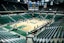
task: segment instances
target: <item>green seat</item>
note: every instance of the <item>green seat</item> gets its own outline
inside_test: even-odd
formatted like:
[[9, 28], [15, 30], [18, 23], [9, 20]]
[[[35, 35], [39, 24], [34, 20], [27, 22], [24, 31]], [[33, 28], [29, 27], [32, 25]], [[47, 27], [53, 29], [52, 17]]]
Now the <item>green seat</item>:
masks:
[[56, 15], [55, 19], [54, 17], [55, 21], [56, 21], [62, 18], [64, 16], [62, 15]]
[[0, 31], [6, 31], [2, 28], [0, 28]]
[[28, 19], [33, 17], [29, 16], [31, 15], [26, 14], [25, 15], [21, 15], [26, 18]]
[[12, 15], [14, 16], [10, 16], [17, 21], [21, 19], [24, 19], [19, 15]]
[[13, 21], [7, 16], [3, 16], [1, 17], [0, 18], [0, 23], [3, 24], [10, 23], [11, 22], [15, 22]]
[[9, 29], [13, 28], [9, 25], [4, 26], [5, 28]]
[[22, 26], [16, 27], [20, 29], [22, 28], [22, 29], [27, 26], [22, 25], [24, 26]]
[[35, 17], [38, 17], [40, 15], [38, 14], [34, 14]]
[[43, 14], [41, 15], [44, 17], [47, 15]]
[[52, 19], [53, 17], [53, 15], [49, 15], [45, 18], [48, 19]]
[[21, 35], [26, 36], [27, 36], [26, 32], [25, 32], [21, 30], [12, 30], [15, 32]]

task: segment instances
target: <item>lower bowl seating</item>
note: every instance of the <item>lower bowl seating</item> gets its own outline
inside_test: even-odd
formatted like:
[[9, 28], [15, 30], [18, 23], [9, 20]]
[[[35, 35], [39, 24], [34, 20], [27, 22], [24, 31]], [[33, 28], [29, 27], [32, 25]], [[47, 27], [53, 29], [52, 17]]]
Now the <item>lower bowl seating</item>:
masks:
[[[64, 26], [62, 23], [64, 23], [63, 20], [58, 20], [60, 21], [55, 22], [49, 26], [45, 27], [45, 30], [44, 30], [35, 37], [37, 38], [33, 38], [36, 40], [33, 41], [37, 42], [37, 39], [40, 43], [42, 42], [43, 43], [64, 43], [63, 38], [64, 40], [64, 30], [63, 26]], [[62, 41], [60, 41], [61, 38]], [[45, 41], [48, 40], [50, 41]], [[40, 40], [38, 40], [38, 39], [39, 39]], [[56, 41], [56, 39], [57, 39], [57, 40]], [[41, 39], [41, 42], [40, 41]], [[52, 40], [53, 40], [53, 41], [52, 42]]]

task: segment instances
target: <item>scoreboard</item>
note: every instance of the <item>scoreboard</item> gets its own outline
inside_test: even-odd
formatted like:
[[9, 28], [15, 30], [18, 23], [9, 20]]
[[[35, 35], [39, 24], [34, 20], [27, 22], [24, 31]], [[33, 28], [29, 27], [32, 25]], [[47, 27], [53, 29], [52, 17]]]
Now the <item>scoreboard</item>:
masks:
[[39, 9], [38, 3], [37, 2], [33, 2], [29, 1], [28, 4], [28, 10], [31, 11], [38, 11]]

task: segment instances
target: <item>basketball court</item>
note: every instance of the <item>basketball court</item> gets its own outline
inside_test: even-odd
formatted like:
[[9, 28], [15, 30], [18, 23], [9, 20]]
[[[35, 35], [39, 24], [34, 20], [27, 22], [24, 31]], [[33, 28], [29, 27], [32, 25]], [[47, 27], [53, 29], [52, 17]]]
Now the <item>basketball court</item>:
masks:
[[31, 19], [29, 19], [25, 21], [21, 21], [12, 25], [11, 26], [24, 31], [27, 32], [29, 32], [41, 26], [42, 25], [43, 26], [49, 22], [49, 20], [42, 20], [34, 18], [30, 20]]

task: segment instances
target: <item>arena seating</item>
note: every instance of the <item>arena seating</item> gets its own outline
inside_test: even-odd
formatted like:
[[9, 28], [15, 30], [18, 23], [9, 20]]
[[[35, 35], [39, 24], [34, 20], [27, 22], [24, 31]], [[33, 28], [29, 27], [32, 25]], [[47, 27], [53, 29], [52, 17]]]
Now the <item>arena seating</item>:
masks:
[[60, 15], [56, 15], [55, 19], [54, 17], [55, 21], [59, 21], [57, 20], [60, 19], [64, 16]]
[[[15, 21], [18, 21], [21, 20], [21, 19], [24, 20], [26, 17], [28, 19], [32, 18], [32, 16], [26, 14], [26, 15], [10, 15], [10, 17], [12, 17], [12, 19], [14, 19]], [[0, 18], [1, 19], [1, 21], [4, 20], [3, 22], [1, 22], [1, 24], [6, 24], [6, 23], [9, 23], [14, 21], [11, 21], [11, 19], [8, 16], [4, 16]], [[22, 31], [22, 30], [17, 30], [17, 31], [16, 30], [13, 30], [14, 32], [18, 33], [24, 36], [26, 36], [27, 35], [26, 32]], [[11, 30], [13, 28], [10, 26], [10, 24], [8, 24], [4, 26], [6, 29]], [[17, 27], [17, 28], [21, 28], [21, 27]], [[22, 16], [24, 16], [22, 17]], [[7, 19], [5, 20], [5, 19]], [[24, 17], [24, 18], [23, 18]], [[6, 21], [7, 20], [7, 21]], [[20, 31], [20, 32], [19, 31]]]
[[0, 19], [0, 24], [4, 24], [9, 23], [14, 21], [12, 20], [7, 16], [1, 16]]
[[[21, 15], [21, 16], [20, 15], [11, 15], [10, 17], [12, 17], [12, 19], [9, 18], [7, 15], [5, 16], [4, 15], [0, 17], [0, 24], [6, 24], [6, 23], [15, 22], [12, 20], [13, 18], [15, 21], [24, 20], [26, 17], [28, 19], [33, 17], [29, 15]], [[22, 17], [22, 16], [24, 16]], [[23, 17], [24, 17], [24, 18]]]
[[[64, 5], [63, 0], [59, 1], [61, 0], [57, 1], [59, 0], [48, 0], [46, 3], [46, 0], [42, 1], [44, 0], [34, 0], [36, 1], [32, 0], [0, 0], [0, 43], [28, 43], [26, 42], [31, 43], [31, 42], [36, 43], [64, 43], [64, 14], [63, 16], [64, 12]], [[35, 10], [30, 10], [30, 8], [33, 8]], [[38, 11], [37, 9], [38, 6]]]
[[23, 20], [27, 18], [28, 19], [32, 18], [33, 17], [27, 14], [24, 15], [12, 15], [11, 17], [17, 21], [18, 21], [22, 19]]
[[12, 30], [15, 32], [21, 35], [26, 36], [27, 36], [27, 33], [25, 31], [19, 30]]
[[[18, 36], [17, 36], [5, 31], [1, 32], [3, 31], [0, 31], [0, 36], [1, 34], [0, 39], [9, 39], [14, 38], [18, 38]], [[2, 36], [3, 36], [3, 37], [2, 38]]]
[[14, 20], [18, 21], [23, 18], [19, 15], [13, 15], [11, 16]]
[[[20, 30], [21, 28], [24, 28], [21, 26], [20, 27], [17, 27], [18, 29], [17, 30], [13, 30], [13, 27], [11, 27], [11, 25], [8, 24], [8, 25], [4, 26], [7, 29], [15, 32], [17, 33], [24, 36], [27, 36], [27, 33], [25, 31], [22, 30]], [[19, 29], [19, 30], [18, 30]]]
[[12, 29], [14, 29], [9, 25], [7, 25], [3, 27], [7, 28], [6, 29], [13, 31], [21, 35], [26, 36], [28, 34], [26, 32], [21, 30], [19, 28], [22, 26], [18, 27], [16, 27], [20, 30], [10, 30]]
[[5, 10], [0, 3], [0, 11], [5, 11]]
[[50, 25], [51, 26], [63, 26], [63, 22], [64, 24], [63, 20], [62, 20], [55, 22]]
[[[26, 40], [22, 39], [17, 39], [19, 38], [15, 39], [11, 39], [6, 41], [5, 43], [26, 43]], [[11, 40], [11, 41], [10, 42], [10, 40]]]
[[1, 1], [0, 4], [0, 11], [16, 11], [27, 10], [28, 8], [27, 4], [26, 4], [15, 2], [3, 1]]
[[[44, 30], [39, 34], [35, 37], [33, 39], [34, 43], [47, 43], [45, 42], [50, 43], [55, 43], [55, 40], [56, 42], [57, 43], [64, 43], [63, 39], [62, 38], [64, 38], [64, 24], [63, 26], [64, 22], [63, 20], [64, 20], [64, 19], [63, 19], [62, 19], [58, 21], [53, 23], [49, 26], [45, 27], [45, 30]], [[60, 39], [60, 37], [62, 41], [61, 42], [58, 40], [56, 40], [57, 38]], [[62, 25], [62, 23], [63, 23], [63, 24]], [[46, 40], [47, 40], [47, 41], [46, 42]], [[51, 41], [52, 40], [54, 41]]]
[[23, 7], [18, 5], [22, 5], [19, 3], [14, 5], [16, 6], [16, 10], [27, 10], [23, 8], [25, 7]]
[[[23, 20], [27, 18], [27, 19], [34, 18], [31, 15], [25, 14], [25, 15], [17, 15], [17, 14], [16, 15], [11, 15], [10, 17], [12, 17], [12, 19], [14, 19], [15, 21]], [[0, 17], [0, 22], [1, 24], [6, 24], [6, 23], [15, 22], [9, 18], [8, 16], [2, 16]], [[34, 14], [35, 17], [42, 19], [42, 17], [44, 17], [46, 15], [42, 14], [42, 17], [40, 15], [37, 14]], [[59, 15], [59, 16], [57, 16], [54, 18], [56, 22], [58, 19], [61, 19], [61, 17], [64, 17]], [[50, 19], [53, 18], [53, 15], [49, 15], [46, 17], [46, 19]], [[5, 20], [5, 19], [7, 19]], [[6, 21], [6, 20], [8, 20]]]
[[45, 14], [42, 14], [43, 17], [45, 17]]
[[11, 29], [12, 27], [8, 24], [4, 26], [6, 29]]
[[34, 14], [35, 17], [39, 16], [39, 14]]
[[14, 11], [15, 9], [13, 6], [13, 4], [7, 3], [3, 3], [3, 4], [8, 11]]
[[[64, 22], [63, 22], [63, 19], [59, 18], [64, 16], [57, 16], [55, 17], [56, 21], [49, 26], [47, 26], [45, 27], [45, 30], [42, 31], [41, 33], [36, 36], [36, 38], [33, 38], [34, 41], [34, 43], [42, 43], [42, 42], [45, 43], [48, 42], [48, 43], [55, 43], [55, 40], [54, 39], [56, 39], [59, 38], [60, 39], [60, 38], [64, 38], [64, 33], [63, 30], [64, 30], [63, 28], [64, 24], [63, 24]], [[27, 32], [23, 31], [23, 30], [18, 29], [16, 30], [11, 27], [11, 25], [6, 23], [12, 23], [12, 22], [15, 22], [12, 19], [14, 19], [15, 21], [21, 21], [22, 20], [33, 18], [33, 16], [32, 15], [24, 14], [24, 15], [21, 15], [20, 14], [18, 15], [18, 14], [14, 14], [14, 15], [3, 15], [3, 16], [0, 16], [0, 22], [1, 24], [8, 24], [3, 27], [7, 29], [10, 30], [19, 34], [26, 37], [27, 36]], [[14, 35], [8, 32], [7, 32], [5, 30], [3, 30], [1, 28], [2, 32], [0, 32], [0, 35], [2, 35], [0, 37], [2, 37], [1, 39], [3, 40], [3, 39], [7, 39], [5, 40], [6, 43], [14, 43], [15, 42], [15, 43], [17, 42], [20, 43], [20, 42], [25, 43], [26, 41], [23, 41], [24, 39], [19, 39], [17, 35]], [[34, 14], [34, 16], [35, 18], [41, 18], [41, 15], [38, 14]], [[46, 19], [49, 19], [53, 17], [52, 15], [49, 15], [46, 17]], [[45, 17], [45, 15], [44, 14], [42, 14], [42, 17]], [[23, 28], [21, 26], [17, 28]], [[14, 39], [12, 41], [10, 41], [11, 39]], [[57, 43], [59, 43], [59, 41], [57, 40]], [[62, 39], [62, 43], [64, 42]], [[12, 28], [13, 30], [11, 30]], [[16, 41], [15, 39], [17, 39]], [[53, 41], [50, 41], [53, 40]], [[12, 17], [10, 18], [10, 17]], [[11, 19], [11, 18], [13, 18]], [[59, 20], [59, 19], [61, 19]], [[52, 39], [50, 40], [50, 39]], [[47, 41], [47, 40], [49, 40]], [[6, 20], [5, 19], [6, 19]], [[3, 36], [3, 37], [2, 36]], [[10, 39], [10, 40], [9, 40]], [[8, 40], [8, 41], [7, 41]], [[43, 41], [44, 40], [44, 41]]]
[[6, 31], [4, 29], [0, 28], [0, 31]]
[[[47, 14], [40, 14], [42, 15], [36, 14], [34, 14], [34, 16], [40, 18], [41, 20], [43, 16], [44, 18], [46, 15]], [[52, 19], [53, 17], [53, 15], [47, 15], [48, 16], [44, 19]]]
[[52, 19], [53, 17], [53, 15], [49, 15], [45, 18], [48, 19]]
[[[63, 29], [60, 27], [46, 27], [44, 31], [40, 33], [37, 37], [40, 38], [49, 38], [47, 39], [52, 38], [60, 38], [61, 30]], [[57, 36], [58, 34], [59, 36]], [[60, 30], [60, 28], [61, 28], [61, 29]]]
[[22, 39], [18, 36], [20, 35], [13, 34], [9, 32], [8, 32], [2, 28], [0, 28], [0, 43], [26, 43], [26, 40], [24, 39]]
[[32, 18], [33, 17], [27, 14], [26, 14], [22, 16], [28, 19]]

